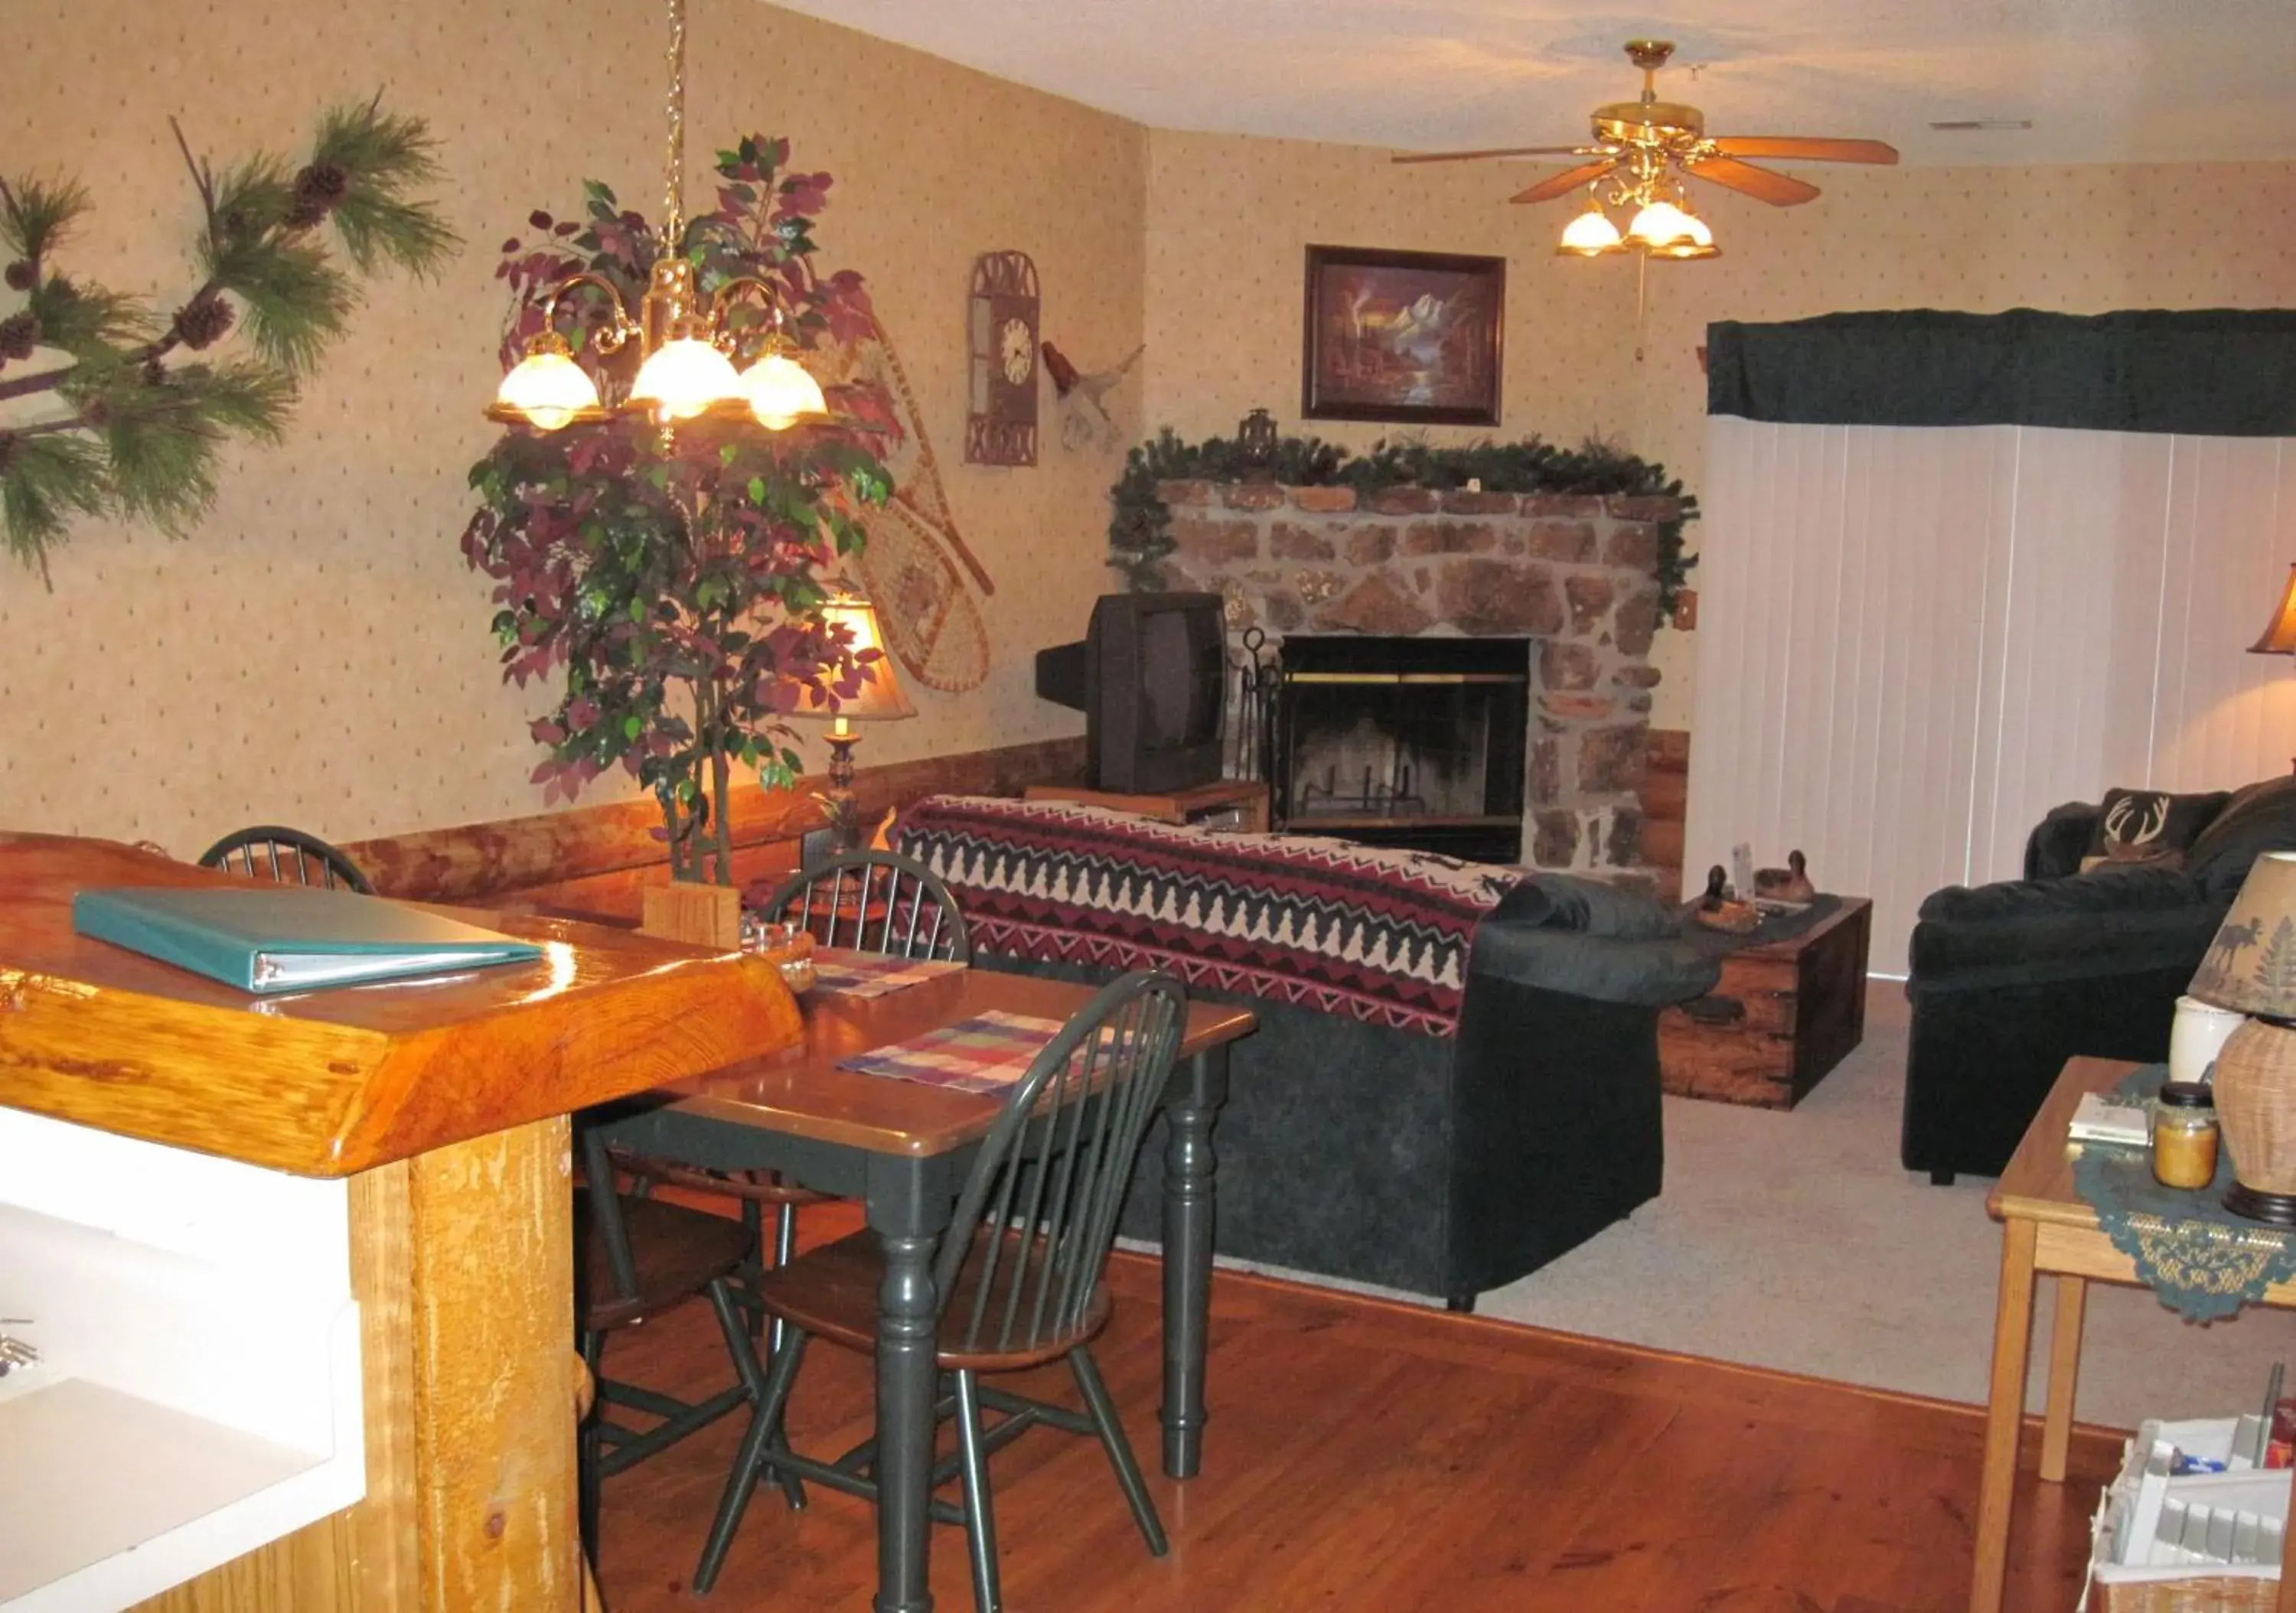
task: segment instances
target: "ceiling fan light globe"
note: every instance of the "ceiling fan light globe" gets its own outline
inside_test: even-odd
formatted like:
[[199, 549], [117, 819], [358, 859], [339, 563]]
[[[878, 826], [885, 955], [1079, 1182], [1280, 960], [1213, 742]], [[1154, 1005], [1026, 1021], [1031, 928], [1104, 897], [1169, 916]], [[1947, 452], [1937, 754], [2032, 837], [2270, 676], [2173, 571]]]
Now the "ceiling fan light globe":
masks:
[[1628, 228], [1625, 238], [1629, 243], [1652, 249], [1668, 246], [1678, 242], [1694, 242], [1693, 220], [1671, 201], [1661, 199], [1647, 202], [1637, 210]]
[[715, 403], [742, 396], [741, 381], [729, 358], [711, 344], [693, 337], [668, 340], [646, 358], [629, 394], [633, 401], [649, 403], [666, 419], [688, 419], [699, 414]]
[[601, 400], [594, 381], [571, 357], [562, 338], [554, 344], [537, 341], [504, 378], [496, 397], [498, 406], [516, 413], [539, 430], [551, 432], [563, 428], [581, 411], [597, 408]]
[[1621, 250], [1622, 242], [1617, 227], [1599, 208], [1591, 207], [1574, 217], [1562, 232], [1558, 248], [1560, 253], [1592, 258]]

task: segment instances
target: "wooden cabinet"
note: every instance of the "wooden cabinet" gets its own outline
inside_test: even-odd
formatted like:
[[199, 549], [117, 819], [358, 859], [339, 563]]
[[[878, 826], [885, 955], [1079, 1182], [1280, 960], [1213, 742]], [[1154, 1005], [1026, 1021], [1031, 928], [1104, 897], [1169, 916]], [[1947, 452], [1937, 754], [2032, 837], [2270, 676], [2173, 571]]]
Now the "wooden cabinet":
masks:
[[1862, 1039], [1872, 903], [1864, 897], [1841, 897], [1840, 905], [1798, 935], [1733, 951], [1723, 958], [1720, 981], [1706, 997], [1661, 1011], [1659, 1035], [1662, 1088], [1669, 1093], [1778, 1109], [1791, 1109]]

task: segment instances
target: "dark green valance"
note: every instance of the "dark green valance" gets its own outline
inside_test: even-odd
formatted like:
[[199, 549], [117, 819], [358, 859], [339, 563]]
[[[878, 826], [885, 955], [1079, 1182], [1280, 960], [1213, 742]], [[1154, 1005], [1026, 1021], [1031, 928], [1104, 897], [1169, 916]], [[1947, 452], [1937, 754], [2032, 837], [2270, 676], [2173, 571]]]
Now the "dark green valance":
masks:
[[1912, 426], [2015, 425], [2207, 436], [2296, 437], [2296, 310], [2126, 311], [2087, 317], [2019, 308], [1995, 315], [1924, 310], [1831, 315], [1782, 323], [1715, 323], [1708, 332], [1709, 412], [1780, 423]]

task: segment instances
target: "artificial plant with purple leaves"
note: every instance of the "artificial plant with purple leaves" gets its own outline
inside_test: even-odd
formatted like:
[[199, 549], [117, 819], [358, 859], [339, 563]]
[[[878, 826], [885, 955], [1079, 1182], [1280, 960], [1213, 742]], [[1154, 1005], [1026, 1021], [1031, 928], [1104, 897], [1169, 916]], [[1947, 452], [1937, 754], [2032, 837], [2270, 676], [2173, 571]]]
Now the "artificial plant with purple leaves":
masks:
[[[521, 684], [563, 673], [560, 700], [531, 730], [548, 754], [533, 774], [547, 801], [566, 798], [617, 765], [636, 776], [660, 803], [675, 875], [732, 883], [731, 824], [725, 806], [736, 765], [784, 788], [800, 768], [787, 716], [802, 706], [825, 710], [858, 693], [882, 651], [857, 650], [818, 616], [836, 569], [863, 547], [862, 512], [890, 496], [891, 479], [871, 445], [897, 430], [889, 397], [872, 387], [827, 388], [832, 421], [773, 432], [751, 422], [704, 417], [669, 427], [627, 416], [547, 433], [513, 427], [470, 472], [480, 502], [462, 538], [468, 563], [490, 577], [505, 679]], [[709, 293], [740, 274], [760, 277], [782, 291], [783, 332], [801, 348], [856, 340], [874, 328], [862, 277], [849, 269], [824, 276], [814, 266], [813, 216], [826, 201], [829, 175], [786, 173], [789, 143], [754, 135], [718, 154], [718, 208], [686, 223], [677, 244]], [[507, 369], [544, 325], [548, 294], [568, 274], [587, 269], [615, 283], [635, 309], [663, 244], [655, 226], [592, 180], [582, 219], [531, 215], [536, 244], [506, 240], [497, 274], [513, 295], [502, 353]], [[579, 287], [562, 301], [557, 323], [610, 405], [626, 397], [636, 373], [638, 343], [604, 355], [594, 335], [611, 318], [603, 293]], [[737, 365], [749, 363], [772, 324], [767, 309], [744, 302], [729, 317]]]

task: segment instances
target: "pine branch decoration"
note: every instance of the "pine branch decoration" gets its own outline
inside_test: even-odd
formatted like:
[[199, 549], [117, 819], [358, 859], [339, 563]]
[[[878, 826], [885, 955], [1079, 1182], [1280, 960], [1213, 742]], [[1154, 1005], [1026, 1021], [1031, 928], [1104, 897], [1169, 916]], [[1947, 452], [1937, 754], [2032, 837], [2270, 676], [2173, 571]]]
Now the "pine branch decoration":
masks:
[[0, 404], [37, 398], [30, 421], [0, 428], [0, 547], [47, 579], [49, 557], [78, 520], [107, 515], [149, 522], [172, 536], [184, 536], [213, 504], [217, 453], [237, 436], [277, 443], [297, 400], [297, 385], [344, 332], [359, 299], [359, 281], [395, 269], [430, 277], [461, 244], [433, 203], [414, 194], [439, 177], [434, 143], [422, 119], [383, 112], [379, 98], [324, 113], [304, 163], [262, 152], [217, 172], [171, 122], [201, 209], [191, 254], [201, 282], [163, 315], [146, 299], [60, 272], [54, 260], [92, 200], [78, 181], [0, 178], [0, 279], [23, 299], [20, 308], [0, 307]]

